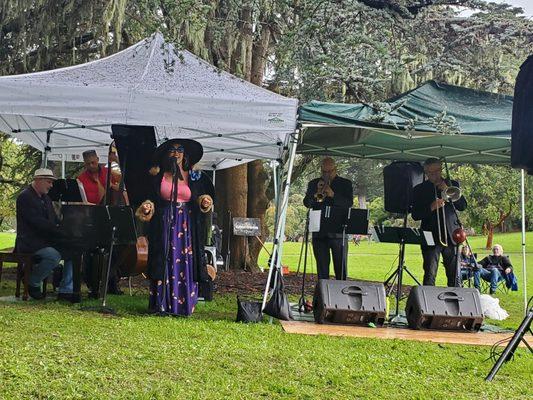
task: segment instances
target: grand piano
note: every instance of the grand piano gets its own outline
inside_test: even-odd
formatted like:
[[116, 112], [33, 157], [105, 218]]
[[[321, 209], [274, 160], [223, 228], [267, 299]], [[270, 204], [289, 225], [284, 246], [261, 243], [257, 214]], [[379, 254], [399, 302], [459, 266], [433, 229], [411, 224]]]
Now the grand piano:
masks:
[[[105, 264], [110, 257], [121, 277], [134, 275], [144, 271], [138, 266], [146, 262], [146, 242], [140, 241], [138, 233], [140, 229], [135, 224], [134, 211], [150, 194], [151, 187], [148, 172], [151, 166], [153, 153], [156, 147], [155, 133], [153, 127], [137, 126], [112, 125], [113, 136], [118, 152], [118, 156], [123, 179], [121, 186], [128, 189], [129, 205], [112, 205], [109, 184], [109, 178], [105, 205], [98, 205], [62, 204], [61, 209], [61, 220], [60, 227], [64, 235], [64, 239], [60, 241], [59, 246], [64, 255], [72, 259], [73, 263], [73, 302], [81, 302], [81, 270], [84, 255], [99, 248], [102, 255], [99, 259]], [[108, 265], [101, 265], [100, 270], [105, 272]]]

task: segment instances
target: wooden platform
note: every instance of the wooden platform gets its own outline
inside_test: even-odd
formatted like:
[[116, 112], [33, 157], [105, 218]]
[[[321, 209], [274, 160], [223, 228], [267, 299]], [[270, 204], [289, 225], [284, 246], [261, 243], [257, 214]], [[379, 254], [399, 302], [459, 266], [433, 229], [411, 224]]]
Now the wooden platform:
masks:
[[[362, 326], [336, 325], [319, 324], [307, 322], [284, 321], [280, 321], [285, 332], [297, 334], [316, 335], [323, 335], [366, 338], [393, 339], [408, 340], [439, 343], [454, 344], [479, 345], [490, 346], [499, 341], [511, 337], [514, 333], [486, 333], [480, 332], [476, 333], [468, 332], [439, 331], [433, 330], [429, 331], [390, 327], [377, 328], [373, 328]], [[526, 347], [522, 341], [519, 346]], [[507, 345], [506, 341], [503, 345]]]

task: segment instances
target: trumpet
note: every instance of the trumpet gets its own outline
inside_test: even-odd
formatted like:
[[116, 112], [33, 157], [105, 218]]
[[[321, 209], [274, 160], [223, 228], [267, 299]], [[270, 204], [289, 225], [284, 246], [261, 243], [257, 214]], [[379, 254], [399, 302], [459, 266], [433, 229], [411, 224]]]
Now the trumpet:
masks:
[[[442, 246], [448, 246], [448, 236], [446, 220], [445, 206], [437, 208], [437, 215], [438, 239]], [[461, 191], [459, 187], [453, 186], [448, 186], [441, 194], [442, 199], [447, 202], [454, 202], [460, 199], [461, 195]], [[437, 190], [437, 186], [435, 186], [435, 199], [438, 200]], [[443, 231], [441, 230], [441, 226], [443, 227]]]
[[317, 186], [317, 192], [315, 195], [316, 200], [320, 203], [324, 201], [326, 196], [324, 192], [327, 186], [328, 188], [329, 184], [329, 179], [322, 178], [318, 181]]

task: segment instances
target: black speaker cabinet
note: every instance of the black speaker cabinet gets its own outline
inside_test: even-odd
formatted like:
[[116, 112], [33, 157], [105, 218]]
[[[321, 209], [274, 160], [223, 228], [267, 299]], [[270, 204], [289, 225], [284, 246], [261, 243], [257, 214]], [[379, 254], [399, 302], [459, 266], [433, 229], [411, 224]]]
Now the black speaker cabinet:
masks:
[[407, 301], [406, 308], [406, 315], [409, 327], [415, 329], [459, 330], [462, 331], [478, 331], [482, 325], [483, 317], [479, 293], [478, 289], [470, 288], [455, 288], [449, 287], [445, 288], [430, 286], [418, 286], [412, 288]]
[[423, 166], [417, 162], [393, 162], [385, 167], [383, 171], [384, 183], [384, 207], [387, 212], [403, 214], [409, 211], [413, 201], [412, 196], [413, 188], [417, 185], [423, 182], [424, 176]]
[[519, 168], [527, 170], [529, 174], [533, 174], [533, 152], [530, 150], [533, 145], [533, 131], [531, 128], [533, 125], [533, 114], [531, 111], [533, 108], [533, 55], [530, 55], [522, 65], [516, 79], [513, 104], [512, 121], [511, 161], [512, 167]]
[[381, 284], [358, 281], [346, 281], [322, 279], [316, 284], [313, 302], [313, 310], [316, 323], [361, 324], [366, 324], [372, 322], [381, 327], [386, 320], [386, 302], [385, 287]]

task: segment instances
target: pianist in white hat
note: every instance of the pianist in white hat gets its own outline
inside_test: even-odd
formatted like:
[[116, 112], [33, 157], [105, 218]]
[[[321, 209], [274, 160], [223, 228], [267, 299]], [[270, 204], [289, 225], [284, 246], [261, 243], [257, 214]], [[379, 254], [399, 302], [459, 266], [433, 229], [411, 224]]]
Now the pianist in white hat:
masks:
[[[56, 178], [51, 170], [44, 168], [35, 170], [32, 183], [17, 197], [16, 205], [17, 223], [16, 252], [34, 254], [34, 264], [29, 277], [28, 288], [29, 295], [33, 298], [38, 300], [44, 298], [42, 287], [43, 280], [50, 275], [55, 268], [59, 266], [59, 261], [63, 258], [58, 248], [58, 244], [64, 236], [58, 225], [59, 220], [52, 206], [52, 202], [48, 194]], [[72, 262], [65, 259], [62, 275], [62, 279], [58, 289], [58, 299], [73, 300]]]

